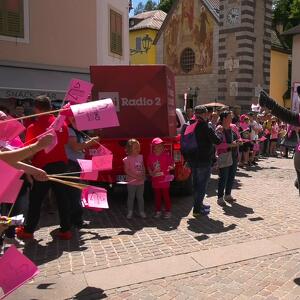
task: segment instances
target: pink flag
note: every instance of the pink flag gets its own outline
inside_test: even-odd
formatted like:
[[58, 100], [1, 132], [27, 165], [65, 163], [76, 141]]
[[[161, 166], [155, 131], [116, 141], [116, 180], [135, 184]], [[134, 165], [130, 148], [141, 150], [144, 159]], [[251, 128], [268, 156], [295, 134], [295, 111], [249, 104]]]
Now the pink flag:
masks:
[[24, 172], [20, 170], [18, 170], [12, 167], [6, 163], [4, 161], [0, 160], [0, 171], [1, 169], [0, 176], [0, 180], [1, 184], [0, 187], [0, 202], [5, 202], [7, 192], [8, 188], [14, 188], [18, 180], [22, 175]]
[[14, 180], [13, 184], [9, 185], [6, 190], [2, 197], [0, 199], [0, 203], [7, 203], [14, 204], [17, 198], [22, 187], [24, 181], [19, 179], [15, 181]]
[[89, 97], [90, 96], [93, 85], [89, 82], [84, 81], [79, 79], [72, 79], [69, 86], [67, 93], [64, 100], [66, 101], [70, 101], [72, 103], [77, 103], [77, 104], [81, 103], [85, 103]]
[[97, 181], [98, 177], [98, 171], [94, 171], [92, 172], [81, 173], [80, 175], [80, 178], [84, 180], [95, 181]]
[[97, 171], [101, 171], [112, 170], [112, 167], [113, 155], [109, 154], [111, 155], [107, 155], [97, 156], [92, 157], [92, 166], [93, 170]]
[[15, 246], [11, 246], [4, 254], [0, 259], [0, 287], [3, 291], [4, 295], [0, 296], [2, 300], [3, 299], [15, 290], [24, 284], [35, 276], [39, 273], [38, 269], [35, 264], [20, 252], [16, 248]]
[[92, 164], [92, 160], [78, 159], [77, 160], [81, 168], [82, 172], [86, 173], [87, 172], [92, 172], [93, 170]]
[[78, 130], [89, 130], [119, 126], [119, 123], [115, 107], [111, 99], [106, 99], [102, 100], [94, 101], [90, 102], [76, 105], [71, 105], [71, 109], [75, 118], [76, 125]]
[[107, 148], [102, 145], [100, 145], [99, 148], [95, 149], [89, 149], [88, 152], [89, 150], [89, 154], [90, 156], [94, 156], [109, 155], [113, 153]]
[[86, 208], [101, 209], [107, 209], [109, 208], [107, 200], [107, 192], [105, 189], [96, 187], [88, 187], [82, 191], [82, 203], [84, 203]]
[[52, 128], [49, 129], [49, 130], [38, 136], [38, 140], [42, 138], [44, 136], [49, 134], [53, 135], [54, 139], [53, 137], [51, 145], [44, 149], [45, 153], [48, 153], [53, 150], [53, 148], [57, 145], [58, 141], [57, 139], [57, 135], [54, 129]]
[[267, 140], [267, 138], [263, 136], [258, 140], [261, 142], [263, 142]]
[[50, 130], [52, 128], [56, 131], [60, 131], [64, 124], [66, 117], [67, 116], [59, 114], [57, 118], [55, 120], [49, 127]]
[[184, 135], [190, 134], [190, 133], [194, 132], [195, 129], [198, 123], [199, 122], [196, 122], [191, 125], [188, 125], [185, 130]]
[[164, 178], [163, 176], [161, 181], [158, 181], [161, 183], [170, 182], [174, 180], [174, 175], [168, 174], [170, 175], [165, 175]]
[[[25, 127], [17, 120], [11, 117], [7, 117], [2, 123], [0, 120], [0, 140], [3, 141], [11, 141], [18, 136], [24, 131], [25, 131]], [[7, 120], [12, 120], [8, 122], [7, 121]]]

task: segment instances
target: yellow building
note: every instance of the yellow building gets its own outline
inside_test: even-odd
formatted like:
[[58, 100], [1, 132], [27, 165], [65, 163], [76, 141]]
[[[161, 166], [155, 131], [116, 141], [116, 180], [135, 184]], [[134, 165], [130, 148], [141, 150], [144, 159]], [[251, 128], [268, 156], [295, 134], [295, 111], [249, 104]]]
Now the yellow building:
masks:
[[141, 64], [156, 64], [156, 45], [152, 44], [166, 16], [166, 13], [160, 10], [151, 11], [142, 13], [131, 17], [129, 21], [130, 33], [129, 37], [130, 41], [130, 62], [132, 65]]
[[272, 42], [271, 54], [270, 77], [270, 93], [271, 97], [275, 99], [281, 105], [290, 108], [290, 99], [284, 99], [284, 95], [288, 91], [289, 68], [289, 59], [291, 52], [284, 44], [279, 37], [276, 31], [272, 31], [272, 36], [271, 34]]

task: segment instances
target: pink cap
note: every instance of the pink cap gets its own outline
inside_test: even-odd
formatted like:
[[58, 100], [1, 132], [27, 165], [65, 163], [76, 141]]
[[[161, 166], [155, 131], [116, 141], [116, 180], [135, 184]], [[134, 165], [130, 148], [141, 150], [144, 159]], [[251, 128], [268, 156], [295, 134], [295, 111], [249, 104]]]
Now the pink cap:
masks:
[[152, 145], [158, 145], [164, 143], [163, 140], [157, 137], [158, 138], [154, 138], [152, 141]]

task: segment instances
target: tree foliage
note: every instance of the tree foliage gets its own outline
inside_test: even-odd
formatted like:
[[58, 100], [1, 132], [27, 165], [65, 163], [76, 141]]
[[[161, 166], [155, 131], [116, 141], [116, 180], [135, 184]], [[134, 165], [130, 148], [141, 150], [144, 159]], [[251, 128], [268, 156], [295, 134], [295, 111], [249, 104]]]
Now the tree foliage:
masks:
[[162, 10], [167, 13], [169, 12], [175, 0], [161, 0], [159, 4], [158, 5], [158, 9]]
[[155, 1], [149, 0], [144, 4], [142, 3], [144, 2], [139, 2], [137, 6], [134, 10], [134, 15], [136, 15], [146, 11], [150, 11], [158, 9], [157, 8], [157, 3]]
[[286, 30], [290, 28], [299, 24], [300, 22], [300, 0], [274, 0], [273, 3], [273, 24], [274, 26], [278, 25], [282, 25], [284, 30]]

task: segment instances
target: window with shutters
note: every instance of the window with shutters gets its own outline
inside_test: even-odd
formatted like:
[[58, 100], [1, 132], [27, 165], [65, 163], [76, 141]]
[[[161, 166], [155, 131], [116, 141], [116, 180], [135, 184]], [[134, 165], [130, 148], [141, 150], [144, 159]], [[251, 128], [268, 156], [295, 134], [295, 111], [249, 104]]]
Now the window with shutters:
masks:
[[122, 56], [123, 52], [123, 20], [122, 15], [111, 9], [110, 10], [110, 49], [111, 53], [117, 54], [121, 56]]
[[142, 41], [141, 37], [137, 37], [136, 40], [136, 50], [141, 51], [142, 49]]
[[0, 35], [2, 36], [18, 38], [25, 38], [24, 27], [24, 0], [0, 0]]

